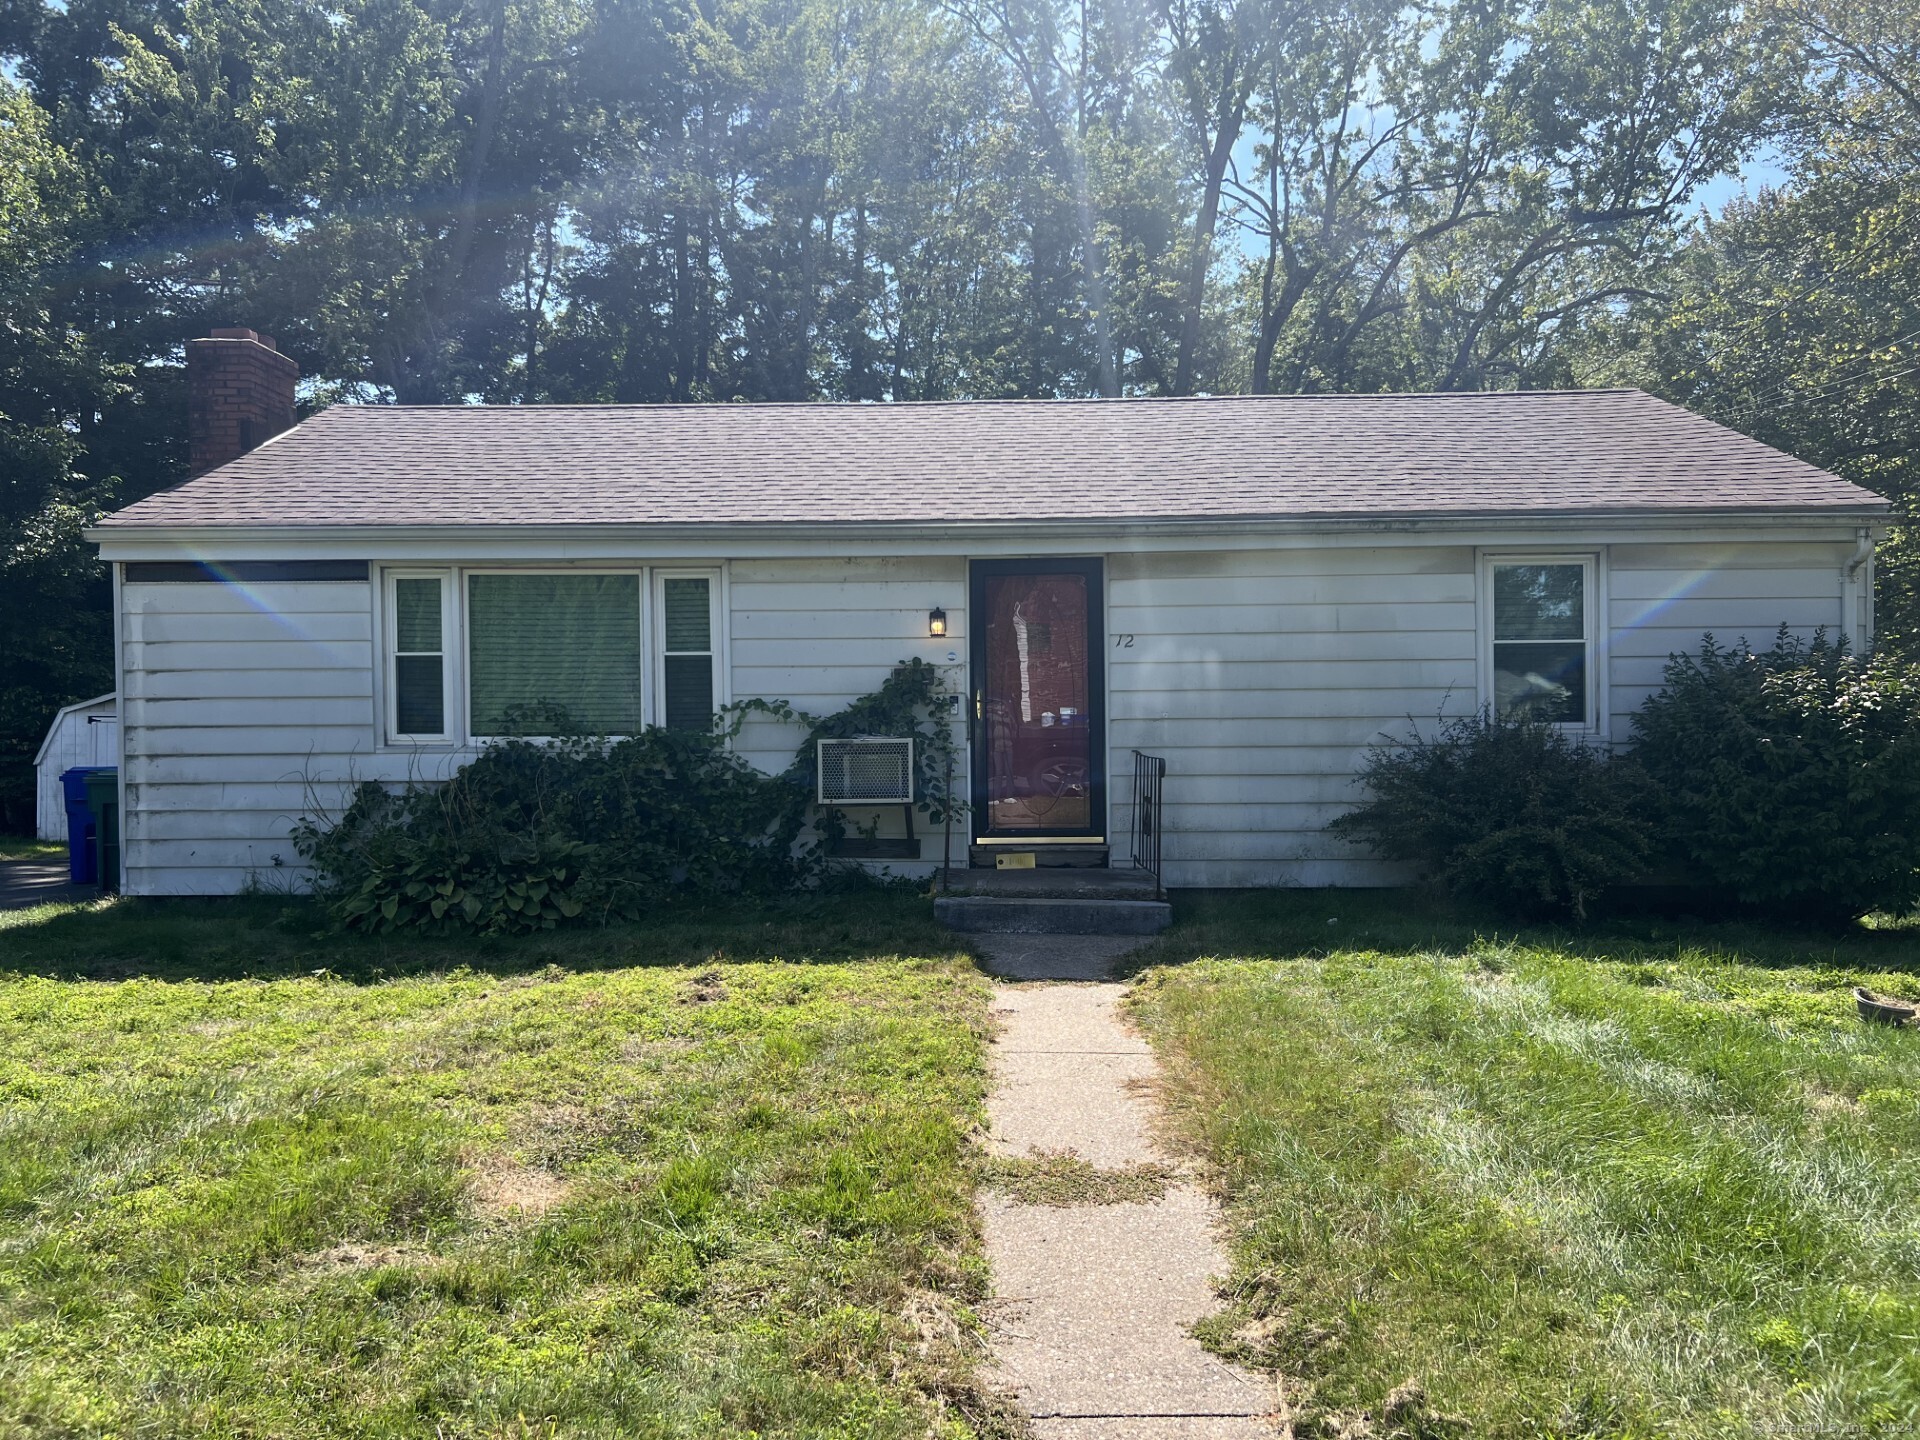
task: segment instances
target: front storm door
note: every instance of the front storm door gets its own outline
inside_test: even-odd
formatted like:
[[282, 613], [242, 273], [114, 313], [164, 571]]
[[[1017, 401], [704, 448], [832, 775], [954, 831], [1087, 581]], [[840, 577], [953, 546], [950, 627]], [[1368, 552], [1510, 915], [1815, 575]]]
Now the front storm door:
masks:
[[974, 680], [973, 804], [977, 840], [1104, 839], [1105, 808], [1102, 565], [1098, 558], [973, 562], [971, 672]]

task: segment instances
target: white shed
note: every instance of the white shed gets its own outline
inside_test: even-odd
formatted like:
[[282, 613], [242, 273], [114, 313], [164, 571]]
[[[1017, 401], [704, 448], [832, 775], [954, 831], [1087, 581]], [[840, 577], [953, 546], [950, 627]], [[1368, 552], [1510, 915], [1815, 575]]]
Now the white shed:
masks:
[[65, 707], [58, 711], [36, 756], [37, 784], [37, 833], [42, 840], [64, 840], [67, 835], [64, 799], [60, 777], [69, 768], [118, 765], [118, 698], [113, 692]]

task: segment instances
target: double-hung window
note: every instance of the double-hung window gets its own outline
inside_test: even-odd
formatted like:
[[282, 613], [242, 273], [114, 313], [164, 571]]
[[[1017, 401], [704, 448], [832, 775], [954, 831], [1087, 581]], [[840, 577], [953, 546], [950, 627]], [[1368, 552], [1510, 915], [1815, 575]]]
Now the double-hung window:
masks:
[[1490, 678], [1488, 699], [1498, 715], [1591, 729], [1597, 726], [1595, 559], [1591, 556], [1494, 556], [1485, 560], [1485, 593], [1489, 610], [1483, 661]]
[[392, 740], [412, 743], [445, 741], [449, 735], [449, 577], [445, 574], [389, 573], [387, 577], [388, 731]]
[[714, 644], [713, 603], [716, 578], [708, 574], [681, 574], [669, 572], [659, 576], [658, 610], [660, 617], [659, 722], [667, 728], [705, 730], [711, 726], [715, 709], [717, 652]]

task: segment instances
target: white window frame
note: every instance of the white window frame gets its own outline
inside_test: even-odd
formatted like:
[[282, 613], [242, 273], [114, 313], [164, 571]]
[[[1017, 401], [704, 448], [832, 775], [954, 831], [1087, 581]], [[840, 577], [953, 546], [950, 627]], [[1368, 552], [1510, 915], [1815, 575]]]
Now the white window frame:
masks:
[[[460, 731], [457, 713], [455, 652], [461, 641], [461, 632], [456, 628], [453, 591], [457, 573], [450, 568], [389, 568], [382, 572], [382, 653], [379, 669], [382, 685], [382, 727], [386, 745], [404, 747], [450, 746]], [[414, 734], [400, 731], [398, 716], [398, 625], [397, 582], [404, 580], [434, 580], [440, 583], [441, 617], [442, 729], [436, 734]]]
[[706, 579], [709, 583], [709, 655], [713, 671], [712, 692], [715, 715], [731, 702], [728, 680], [731, 668], [726, 658], [729, 607], [727, 600], [725, 569], [718, 567], [654, 567], [651, 576], [653, 627], [645, 636], [653, 652], [649, 668], [653, 703], [647, 712], [650, 724], [665, 725], [666, 690], [665, 581], [672, 579]]
[[1583, 619], [1587, 662], [1586, 715], [1580, 722], [1557, 722], [1556, 727], [1566, 733], [1605, 739], [1610, 706], [1605, 638], [1608, 632], [1604, 553], [1600, 548], [1556, 550], [1482, 550], [1478, 565], [1477, 639], [1480, 707], [1490, 711], [1496, 702], [1494, 671], [1494, 572], [1497, 567], [1520, 565], [1580, 565], [1584, 572]]
[[[583, 567], [529, 564], [525, 565], [483, 565], [459, 567], [459, 629], [461, 645], [461, 701], [467, 744], [478, 748], [510, 737], [475, 734], [472, 729], [471, 682], [468, 645], [471, 629], [468, 580], [480, 575], [542, 576], [618, 575], [638, 577], [637, 602], [640, 608], [638, 632], [642, 649], [639, 668], [641, 687], [640, 720], [643, 727], [651, 723], [655, 689], [646, 651], [651, 639], [649, 628], [651, 599], [647, 567], [608, 565]], [[557, 737], [543, 736], [511, 737], [548, 743]], [[612, 735], [610, 739], [629, 738], [624, 735]]]
[[[731, 703], [729, 567], [724, 563], [699, 565], [598, 564], [586, 566], [536, 563], [420, 564], [382, 567], [375, 599], [374, 633], [379, 637], [374, 669], [378, 748], [386, 750], [478, 749], [500, 738], [473, 734], [468, 653], [471, 630], [468, 580], [473, 575], [628, 575], [639, 577], [641, 656], [641, 724], [663, 725], [665, 688], [664, 581], [677, 578], [701, 578], [709, 581], [713, 690], [716, 712]], [[435, 736], [404, 735], [397, 730], [397, 609], [394, 582], [400, 579], [436, 579], [442, 584], [443, 733]]]

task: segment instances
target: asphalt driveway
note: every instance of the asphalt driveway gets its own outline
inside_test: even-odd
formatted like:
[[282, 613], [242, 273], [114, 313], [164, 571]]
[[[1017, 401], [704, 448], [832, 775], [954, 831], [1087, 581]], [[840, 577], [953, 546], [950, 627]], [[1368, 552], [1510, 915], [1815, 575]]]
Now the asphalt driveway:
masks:
[[58, 900], [92, 898], [99, 892], [92, 886], [74, 886], [69, 883], [67, 864], [61, 861], [15, 860], [0, 862], [0, 909], [22, 908]]

